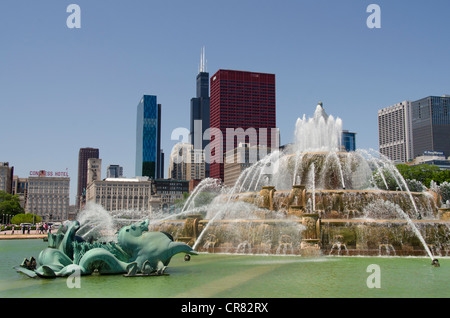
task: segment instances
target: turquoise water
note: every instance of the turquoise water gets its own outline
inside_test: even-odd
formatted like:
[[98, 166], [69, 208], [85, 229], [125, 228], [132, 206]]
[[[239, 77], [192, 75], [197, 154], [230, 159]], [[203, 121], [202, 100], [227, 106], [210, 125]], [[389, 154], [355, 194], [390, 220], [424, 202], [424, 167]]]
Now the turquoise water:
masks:
[[[370, 298], [375, 297], [394, 298], [405, 297], [409, 298], [424, 297], [435, 298], [450, 297], [450, 258], [439, 258], [441, 267], [432, 268], [430, 258], [340, 257], [304, 258], [296, 256], [268, 256], [203, 254], [192, 257], [190, 262], [184, 262], [182, 254], [174, 256], [167, 270], [168, 276], [150, 277], [125, 277], [121, 275], [105, 276], [94, 275], [81, 277], [80, 288], [68, 288], [65, 278], [47, 279], [31, 278], [16, 272], [12, 267], [21, 263], [25, 257], [38, 256], [40, 251], [48, 245], [41, 240], [1, 240], [0, 245], [0, 298], [17, 297], [31, 298], [36, 297], [104, 297], [199, 298], [290, 298], [323, 297]], [[370, 264], [378, 264], [380, 288], [369, 288], [366, 281], [373, 271], [366, 272]]]

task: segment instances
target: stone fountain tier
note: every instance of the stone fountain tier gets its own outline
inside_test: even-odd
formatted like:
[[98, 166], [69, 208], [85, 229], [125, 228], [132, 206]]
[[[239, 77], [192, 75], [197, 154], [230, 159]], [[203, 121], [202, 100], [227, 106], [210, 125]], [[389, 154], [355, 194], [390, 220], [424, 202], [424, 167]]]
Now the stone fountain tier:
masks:
[[[336, 251], [332, 249], [335, 244], [345, 246], [346, 251], [339, 255], [371, 255], [426, 256], [426, 252], [406, 221], [401, 219], [380, 220], [370, 219], [318, 219], [315, 223], [307, 221], [308, 214], [305, 218], [292, 218], [287, 220], [273, 219], [249, 219], [216, 220], [210, 227], [198, 249], [199, 252], [289, 255], [315, 256], [322, 255], [336, 255]], [[450, 220], [413, 220], [414, 224], [422, 231], [429, 247], [435, 255], [448, 256], [450, 249], [448, 234], [450, 226]], [[186, 220], [163, 221], [160, 225], [159, 230], [168, 231], [174, 235], [175, 239], [190, 245], [195, 243], [196, 237], [187, 231], [184, 227]], [[197, 224], [199, 234], [205, 228], [209, 221], [199, 218]], [[391, 254], [379, 249], [385, 245], [391, 247]]]
[[440, 208], [439, 211], [439, 215], [440, 219], [445, 220], [450, 220], [450, 208]]
[[[380, 204], [383, 202], [390, 202], [391, 205], [397, 205], [413, 219], [439, 219], [440, 216], [447, 218], [450, 213], [444, 209], [439, 209], [440, 201], [433, 191], [421, 192], [390, 191], [376, 190], [347, 190], [339, 189], [317, 190], [313, 191], [308, 189], [303, 185], [293, 185], [291, 191], [277, 191], [274, 187], [268, 186], [264, 186], [260, 192], [253, 192], [241, 193], [232, 195], [231, 199], [226, 195], [223, 196], [224, 203], [228, 200], [245, 202], [254, 205], [260, 209], [283, 212], [287, 215], [294, 216], [301, 218], [307, 211], [311, 212], [313, 208], [316, 213], [319, 213], [321, 219], [342, 219], [369, 217], [373, 217], [377, 212], [373, 210], [377, 208], [376, 204]], [[389, 212], [389, 206], [385, 206], [387, 210], [378, 212], [377, 219], [392, 218], [399, 216]], [[411, 197], [413, 198], [418, 211], [417, 213], [411, 202]], [[381, 215], [385, 212], [386, 215]]]
[[[336, 246], [345, 246], [345, 251], [341, 250], [340, 255], [351, 255], [410, 256], [425, 256], [427, 255], [422, 244], [406, 220], [402, 219], [377, 220], [375, 219], [327, 219], [321, 221], [321, 235], [322, 251], [324, 255], [337, 255]], [[448, 235], [450, 224], [450, 220], [413, 220], [414, 225], [419, 229], [433, 255], [448, 256], [450, 251], [450, 241]]]

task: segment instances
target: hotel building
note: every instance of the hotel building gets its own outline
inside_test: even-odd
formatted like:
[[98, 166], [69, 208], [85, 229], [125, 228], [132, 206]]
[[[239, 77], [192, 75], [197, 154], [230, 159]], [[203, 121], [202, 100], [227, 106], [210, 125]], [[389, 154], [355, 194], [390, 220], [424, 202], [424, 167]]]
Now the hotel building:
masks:
[[63, 221], [68, 219], [69, 205], [69, 193], [70, 177], [47, 177], [44, 170], [39, 176], [34, 176], [28, 177], [26, 204], [25, 213], [32, 213], [41, 216], [44, 222], [59, 221]]
[[382, 109], [378, 111], [379, 146], [379, 152], [391, 160], [398, 162], [406, 162], [414, 158], [412, 151], [413, 147], [412, 140], [411, 117], [411, 101], [404, 101]]

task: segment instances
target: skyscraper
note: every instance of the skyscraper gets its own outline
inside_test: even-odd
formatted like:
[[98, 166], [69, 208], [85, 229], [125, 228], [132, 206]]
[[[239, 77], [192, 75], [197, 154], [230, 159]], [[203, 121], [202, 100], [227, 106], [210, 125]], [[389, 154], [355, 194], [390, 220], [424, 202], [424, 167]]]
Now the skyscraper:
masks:
[[82, 207], [84, 199], [82, 198], [84, 197], [87, 183], [88, 159], [93, 158], [99, 159], [99, 149], [93, 148], [87, 147], [89, 148], [82, 148], [79, 150], [78, 169], [78, 176], [77, 195], [76, 206], [78, 210]]
[[342, 133], [342, 142], [341, 142], [344, 149], [348, 152], [355, 151], [356, 149], [356, 133], [354, 132], [350, 132], [347, 130], [343, 130]]
[[204, 179], [205, 177], [205, 162], [203, 158], [203, 149], [193, 149], [193, 145], [189, 143], [177, 143], [173, 148], [169, 160], [168, 178], [179, 180]]
[[8, 193], [12, 193], [13, 176], [14, 172], [14, 167], [9, 167], [9, 163], [7, 162], [0, 162], [0, 191], [4, 191]]
[[153, 95], [144, 95], [141, 99], [137, 107], [136, 145], [136, 165], [135, 170], [136, 176], [147, 176], [154, 179], [163, 178], [163, 156], [161, 148], [161, 104], [157, 104], [157, 97]]
[[442, 96], [429, 96], [418, 100], [411, 103], [411, 115], [413, 142], [413, 153], [414, 157], [421, 156], [427, 151], [443, 152], [446, 157], [450, 156], [450, 95], [444, 95]]
[[[207, 132], [210, 126], [210, 108], [209, 85], [209, 74], [206, 69], [206, 60], [205, 51], [203, 47], [201, 55], [199, 71], [196, 82], [196, 97], [191, 99], [190, 108], [190, 143], [192, 144], [195, 151], [200, 150], [204, 150], [209, 142], [209, 135]], [[206, 163], [205, 168], [205, 173], [206, 177], [209, 177], [209, 163]]]
[[409, 161], [430, 152], [442, 152], [446, 156], [450, 156], [450, 118], [450, 96], [444, 95], [442, 96], [430, 96], [414, 101], [405, 101], [382, 109], [378, 111], [379, 142], [380, 152], [392, 160], [402, 162]]
[[122, 167], [119, 165], [108, 165], [107, 168], [106, 172], [107, 178], [122, 178], [123, 176], [123, 167]]
[[379, 152], [392, 160], [398, 162], [406, 162], [413, 158], [412, 151], [411, 109], [411, 101], [404, 101], [382, 109], [378, 111], [379, 146]]
[[210, 177], [224, 180], [224, 156], [226, 152], [237, 147], [239, 143], [246, 143], [250, 146], [267, 146], [274, 150], [278, 148], [278, 135], [274, 135], [276, 124], [275, 74], [271, 74], [219, 69], [212, 77], [210, 81], [211, 89], [210, 116], [211, 139], [210, 148]]

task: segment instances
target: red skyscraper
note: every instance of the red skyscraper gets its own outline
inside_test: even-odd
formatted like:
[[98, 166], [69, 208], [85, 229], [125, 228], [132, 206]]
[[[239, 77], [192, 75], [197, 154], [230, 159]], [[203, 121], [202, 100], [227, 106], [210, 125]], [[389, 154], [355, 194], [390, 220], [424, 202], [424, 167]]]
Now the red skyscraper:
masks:
[[[229, 70], [219, 70], [210, 78], [210, 102], [211, 154], [210, 177], [224, 180], [224, 164], [218, 158], [225, 156], [226, 151], [237, 147], [239, 142], [250, 143], [251, 146], [256, 145], [265, 145], [271, 148], [271, 142], [274, 137], [272, 128], [276, 128], [276, 109], [275, 86], [275, 75], [271, 74]], [[230, 136], [230, 129], [236, 131], [237, 128], [242, 128], [241, 132], [245, 130], [245, 140], [239, 139], [239, 137]], [[214, 128], [218, 128], [222, 134], [222, 141], [215, 137]], [[257, 139], [253, 138], [255, 134], [251, 134], [252, 131], [256, 131]], [[221, 154], [216, 151], [221, 148], [223, 149]], [[220, 142], [222, 142], [222, 147], [220, 147]]]

